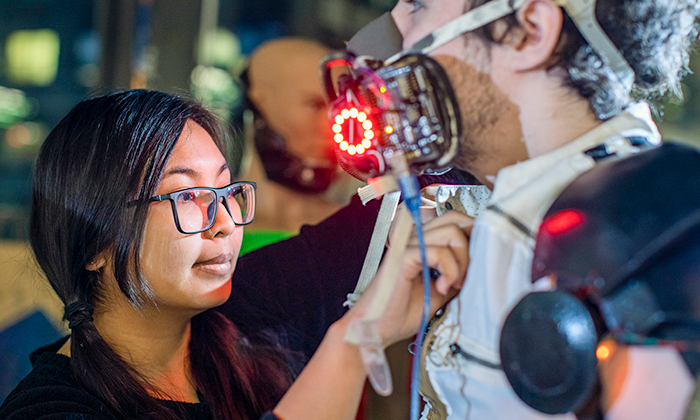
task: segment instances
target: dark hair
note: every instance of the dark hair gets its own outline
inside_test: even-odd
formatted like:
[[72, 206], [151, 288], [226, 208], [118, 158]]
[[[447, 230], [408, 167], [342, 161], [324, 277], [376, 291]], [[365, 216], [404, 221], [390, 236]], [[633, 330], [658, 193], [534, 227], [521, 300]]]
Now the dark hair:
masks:
[[[100, 303], [100, 286], [97, 272], [86, 270], [87, 265], [102, 252], [112, 256], [114, 275], [120, 289], [133, 305], [138, 306], [153, 296], [148, 283], [141, 275], [139, 257], [148, 210], [148, 205], [131, 206], [127, 203], [154, 195], [159, 185], [167, 162], [187, 120], [193, 120], [209, 133], [224, 155], [224, 131], [216, 118], [200, 105], [185, 99], [154, 91], [135, 90], [102, 96], [80, 102], [51, 132], [44, 143], [35, 164], [30, 230], [30, 241], [38, 262], [65, 306], [77, 302]], [[190, 347], [191, 367], [198, 390], [222, 420], [256, 418], [275, 404], [291, 381], [291, 374], [274, 349], [252, 349], [230, 320], [212, 309], [193, 317]], [[147, 389], [158, 392], [108, 346], [91, 322], [83, 322], [72, 330], [71, 369], [77, 380], [101, 398], [122, 417], [144, 417], [145, 413], [153, 413], [152, 418], [173, 418], [177, 415], [159, 400], [149, 397]]]
[[[680, 96], [680, 80], [688, 71], [690, 45], [696, 40], [698, 33], [695, 21], [700, 13], [700, 6], [696, 0], [598, 0], [596, 6], [596, 18], [602, 28], [635, 72], [635, 82], [631, 93], [611, 80], [612, 71], [585, 40], [569, 16], [564, 11], [564, 21], [556, 56], [550, 66], [550, 70], [557, 68], [566, 70], [565, 83], [577, 90], [579, 94], [588, 100], [593, 111], [599, 118], [604, 119], [616, 115], [633, 100], [645, 99], [652, 102], [661, 99], [669, 91]], [[503, 38], [495, 40], [493, 36], [493, 23], [477, 32], [487, 41], [500, 42]], [[507, 32], [519, 25], [512, 14], [502, 19], [507, 25]], [[470, 9], [483, 4], [490, 0], [473, 0]]]

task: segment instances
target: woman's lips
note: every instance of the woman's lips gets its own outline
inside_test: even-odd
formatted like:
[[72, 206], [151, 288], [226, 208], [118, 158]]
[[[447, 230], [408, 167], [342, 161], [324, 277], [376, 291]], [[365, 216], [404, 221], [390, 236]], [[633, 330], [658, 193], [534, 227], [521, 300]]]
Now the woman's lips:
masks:
[[193, 266], [194, 267], [209, 273], [217, 275], [225, 275], [230, 274], [232, 266], [231, 262], [233, 258], [233, 254], [228, 253], [226, 254], [221, 254], [213, 258], [196, 262]]

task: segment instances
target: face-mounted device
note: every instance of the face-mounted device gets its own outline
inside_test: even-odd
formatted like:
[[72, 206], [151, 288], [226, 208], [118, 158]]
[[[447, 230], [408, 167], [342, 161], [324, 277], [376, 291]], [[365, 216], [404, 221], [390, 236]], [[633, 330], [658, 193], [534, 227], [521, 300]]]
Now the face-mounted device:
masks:
[[700, 153], [694, 149], [666, 142], [662, 146], [613, 162], [603, 163], [583, 174], [565, 189], [548, 211], [538, 233], [532, 267], [532, 282], [550, 275], [556, 283], [556, 291], [528, 293], [514, 308], [505, 321], [500, 340], [500, 352], [503, 368], [514, 390], [523, 401], [540, 411], [552, 414], [578, 411], [589, 399], [597, 381], [596, 349], [602, 338], [609, 337], [623, 345], [669, 345], [677, 348], [694, 374], [700, 367], [700, 179], [696, 176], [700, 168]]
[[[378, 61], [341, 54], [328, 56], [324, 63], [324, 82], [331, 107], [332, 128], [342, 162], [346, 163], [363, 177], [380, 175], [386, 171], [389, 157], [398, 150], [403, 152], [413, 173], [447, 168], [456, 153], [461, 131], [461, 121], [458, 105], [446, 74], [436, 61], [426, 55], [405, 55], [390, 65], [384, 65]], [[335, 83], [331, 78], [331, 69], [341, 65], [348, 69], [347, 73], [339, 75]]]
[[[379, 175], [390, 169], [389, 158], [397, 151], [402, 151], [412, 173], [446, 170], [456, 155], [462, 128], [459, 107], [452, 87], [444, 71], [438, 63], [426, 55], [431, 51], [463, 34], [479, 28], [516, 11], [527, 0], [492, 0], [468, 12], [439, 28], [409, 48], [394, 54], [401, 46], [401, 38], [391, 16], [387, 13], [360, 31], [348, 44], [348, 53], [333, 53], [321, 61], [321, 73], [330, 107], [330, 117], [340, 163], [351, 174], [362, 179]], [[634, 78], [633, 71], [600, 27], [595, 17], [595, 0], [554, 0], [572, 19], [586, 40], [603, 58], [626, 89], [630, 91]]]

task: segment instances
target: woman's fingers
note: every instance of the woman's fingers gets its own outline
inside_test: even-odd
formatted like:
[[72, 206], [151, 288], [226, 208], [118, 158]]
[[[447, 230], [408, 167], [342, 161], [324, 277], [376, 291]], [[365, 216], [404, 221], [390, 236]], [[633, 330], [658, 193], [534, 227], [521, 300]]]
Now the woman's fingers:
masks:
[[[430, 244], [449, 245], [452, 240], [456, 238], [464, 237], [468, 238], [471, 233], [474, 219], [469, 216], [456, 212], [450, 212], [433, 220], [429, 223], [423, 226], [423, 234], [426, 245]], [[418, 246], [417, 236], [414, 233], [409, 241], [409, 245]]]
[[[436, 278], [431, 279], [431, 315], [457, 294], [464, 281], [469, 263], [469, 240], [473, 219], [460, 213], [450, 213], [434, 220], [427, 224], [424, 233], [426, 257], [428, 266], [438, 272]], [[414, 237], [398, 263], [398, 280], [391, 293], [391, 297], [385, 301], [387, 306], [381, 313], [381, 335], [388, 344], [415, 334], [418, 328], [423, 307], [422, 260], [417, 241]], [[367, 309], [377, 290], [376, 280], [385, 281], [383, 277], [386, 272], [388, 261], [384, 261], [375, 279], [352, 311], [362, 313]]]
[[445, 225], [454, 224], [462, 228], [468, 228], [470, 231], [473, 224], [474, 218], [465, 214], [459, 212], [453, 211], [449, 211], [442, 215], [433, 219], [429, 222], [424, 225], [424, 230], [428, 231], [435, 228], [438, 228]]
[[[436, 289], [441, 295], [446, 295], [450, 288], [454, 286], [457, 288], [461, 287], [461, 281], [459, 278], [464, 271], [465, 273], [467, 264], [461, 256], [461, 252], [455, 252], [455, 250], [448, 247], [431, 247], [425, 250], [429, 266], [437, 271], [438, 276], [435, 280]], [[422, 278], [422, 271], [416, 275]]]
[[[460, 289], [463, 283], [469, 263], [469, 238], [463, 229], [453, 224], [448, 224], [433, 229], [425, 235], [427, 266], [437, 271], [437, 277], [434, 282], [436, 290], [440, 295], [447, 296], [450, 291]], [[422, 278], [422, 259], [417, 245], [408, 246], [402, 262], [401, 276], [404, 280], [412, 282], [416, 281], [420, 282]]]

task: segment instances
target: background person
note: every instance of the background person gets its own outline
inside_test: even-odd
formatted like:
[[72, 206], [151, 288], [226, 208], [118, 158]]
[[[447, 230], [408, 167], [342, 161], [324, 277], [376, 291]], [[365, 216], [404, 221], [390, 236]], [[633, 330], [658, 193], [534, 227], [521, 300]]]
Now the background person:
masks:
[[252, 53], [249, 66], [243, 78], [246, 103], [252, 113], [246, 124], [246, 158], [242, 161], [241, 177], [252, 180], [259, 185], [259, 211], [253, 229], [297, 233], [303, 224], [316, 224], [346, 205], [361, 183], [343, 171], [337, 164], [324, 94], [318, 75], [318, 63], [331, 49], [315, 41], [301, 38], [280, 38], [264, 43]]

